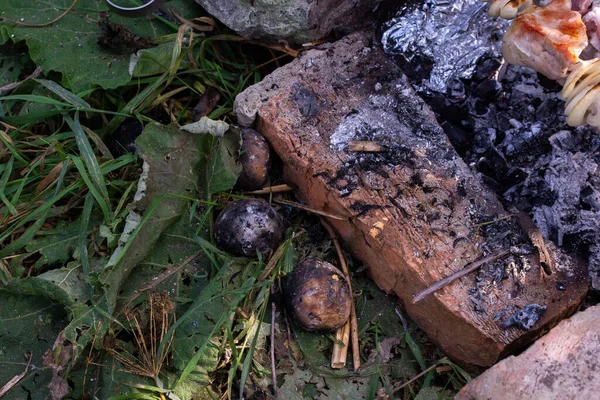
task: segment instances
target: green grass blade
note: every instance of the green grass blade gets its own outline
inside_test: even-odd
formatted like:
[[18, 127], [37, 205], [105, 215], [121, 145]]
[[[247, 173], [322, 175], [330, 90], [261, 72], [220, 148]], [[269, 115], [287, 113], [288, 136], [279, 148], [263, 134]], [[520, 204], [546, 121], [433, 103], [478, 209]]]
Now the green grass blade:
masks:
[[[47, 214], [56, 203], [67, 196], [81, 188], [86, 183], [83, 181], [78, 181], [59, 191], [57, 190], [56, 194], [52, 197], [45, 200], [43, 204], [25, 217], [17, 221], [11, 226], [0, 233], [0, 244], [9, 237], [18, 229], [33, 220], [40, 219], [44, 222]], [[127, 164], [134, 161], [134, 156], [125, 156], [116, 160], [112, 160], [104, 164], [101, 168], [102, 174], [106, 174], [118, 169]], [[19, 249], [19, 247], [12, 246], [10, 252], [6, 248], [0, 252], [0, 257], [5, 257], [12, 254], [15, 251]], [[66, 160], [59, 179], [58, 189], [62, 185], [62, 181], [67, 172], [68, 160]], [[71, 155], [69, 159], [74, 160]], [[81, 168], [83, 166], [80, 159]], [[82, 169], [85, 173], [85, 168]]]
[[6, 96], [0, 96], [0, 101], [15, 100], [19, 100], [51, 105], [55, 105], [55, 106], [71, 108], [71, 106], [69, 103], [65, 103], [45, 96], [35, 95], [10, 95]]
[[377, 391], [379, 386], [378, 384], [379, 380], [379, 376], [377, 375], [372, 375], [370, 379], [369, 386], [369, 391], [367, 399], [370, 400], [375, 400], [376, 398]]
[[134, 399], [149, 400], [160, 400], [161, 398], [160, 396], [151, 394], [143, 393], [131, 393], [123, 395], [115, 396], [108, 398], [108, 400], [130, 400]]
[[[12, 233], [32, 220], [38, 220], [42, 219], [45, 220], [45, 217], [53, 205], [67, 195], [79, 189], [82, 185], [81, 183], [77, 184], [74, 184], [66, 188], [57, 195], [47, 201], [24, 218], [22, 218], [8, 229], [2, 232], [0, 236], [0, 243], [7, 239]], [[5, 249], [0, 252], [0, 258], [12, 254]]]
[[407, 333], [406, 331], [404, 339], [408, 346], [418, 363], [422, 371], [426, 369], [426, 365], [420, 349], [408, 331]]
[[[35, 167], [35, 166], [31, 168], [30, 168], [23, 178], [21, 178], [18, 186], [13, 195], [11, 199], [11, 203], [14, 207], [15, 206], [17, 205], [20, 199], [20, 197], [25, 187], [30, 181], [29, 182], [29, 177], [31, 174]], [[37, 165], [42, 160], [37, 160], [39, 161], [35, 163], [37, 167]], [[1, 193], [2, 189], [0, 189]], [[12, 181], [15, 182], [17, 181]]]
[[79, 253], [83, 271], [85, 277], [87, 277], [90, 271], [90, 265], [88, 253], [87, 228], [89, 223], [94, 202], [94, 198], [89, 192], [85, 199], [84, 204], [79, 232], [78, 241]]
[[40, 122], [38, 121], [49, 119], [54, 116], [62, 113], [64, 110], [56, 109], [47, 111], [27, 113], [19, 116], [3, 117], [3, 121], [9, 124], [16, 126], [20, 126], [34, 124]]
[[445, 357], [438, 361], [438, 363], [443, 364], [445, 364], [449, 366], [461, 376], [467, 383], [471, 381], [473, 379], [470, 374], [460, 367]]
[[85, 101], [76, 95], [64, 88], [60, 85], [53, 81], [42, 79], [33, 79], [57, 95], [64, 100], [76, 107], [82, 107], [91, 108], [90, 104]]
[[26, 161], [14, 147], [4, 136], [5, 135], [0, 135], [0, 139], [4, 145], [17, 160], [23, 164], [28, 167], [32, 167], [31, 166], [28, 161]]
[[240, 398], [244, 398], [244, 393], [243, 393], [246, 381], [247, 381], [251, 366], [254, 359], [254, 353], [259, 335], [263, 319], [267, 309], [270, 289], [266, 289], [266, 294], [263, 300], [262, 306], [258, 314], [258, 325], [253, 339], [248, 352], [246, 355], [242, 368], [242, 371], [240, 379]]
[[[409, 348], [420, 366], [421, 370], [425, 370], [427, 368], [423, 357], [420, 349], [408, 331], [405, 334], [405, 340]], [[430, 371], [426, 376], [422, 388], [428, 387], [431, 383], [432, 379], [433, 379], [434, 371]]]
[[177, 32], [178, 28], [178, 25], [175, 24], [159, 15], [158, 13], [154, 13], [152, 14], [153, 18], [154, 18], [162, 22], [166, 25], [168, 26], [176, 32]]
[[8, 256], [12, 255], [17, 251], [28, 245], [43, 225], [45, 223], [49, 210], [45, 210], [47, 211], [41, 215], [21, 236], [13, 242], [6, 246], [0, 253], [0, 258], [4, 258]]
[[[151, 84], [143, 90], [126, 104], [120, 111], [123, 115], [131, 116], [138, 108], [143, 108], [144, 103], [153, 101], [160, 91], [161, 86], [168, 78], [168, 71], [166, 71]], [[121, 123], [126, 118], [123, 116], [119, 116], [112, 119], [106, 128], [106, 133], [109, 134], [113, 132]]]
[[435, 375], [435, 370], [431, 370], [426, 376], [423, 383], [422, 388], [425, 388], [430, 386], [433, 379], [434, 373]]
[[7, 163], [2, 175], [0, 179], [0, 199], [6, 206], [10, 214], [17, 215], [18, 213], [16, 209], [13, 204], [9, 201], [5, 194], [5, 188], [7, 184], [9, 178], [12, 173], [14, 162], [14, 156], [11, 156]]
[[65, 120], [75, 134], [77, 146], [78, 146], [80, 154], [84, 161], [96, 191], [100, 193], [100, 197], [95, 196], [105, 215], [106, 222], [110, 223], [112, 219], [112, 211], [110, 208], [110, 202], [106, 184], [99, 165], [88, 139], [83, 128], [79, 122], [79, 113], [76, 111], [74, 120], [65, 114], [64, 116]]
[[137, 182], [131, 182], [121, 197], [117, 206], [115, 210], [115, 216], [118, 216], [121, 211], [122, 208], [124, 207], [129, 195], [134, 188], [137, 188]]
[[64, 179], [68, 170], [69, 162], [69, 160], [63, 160], [63, 165], [61, 169], [55, 190], [55, 192], [53, 198], [57, 196], [64, 182]]
[[93, 309], [100, 314], [118, 325], [123, 329], [127, 331], [128, 329], [118, 320], [105, 310], [97, 303], [93, 300], [90, 300], [93, 306]]
[[69, 159], [73, 161], [81, 176], [83, 180], [94, 197], [98, 203], [103, 212], [106, 222], [109, 223], [112, 219], [112, 215], [108, 205], [106, 201], [102, 195], [94, 184], [89, 177], [81, 159], [77, 156], [69, 155]]

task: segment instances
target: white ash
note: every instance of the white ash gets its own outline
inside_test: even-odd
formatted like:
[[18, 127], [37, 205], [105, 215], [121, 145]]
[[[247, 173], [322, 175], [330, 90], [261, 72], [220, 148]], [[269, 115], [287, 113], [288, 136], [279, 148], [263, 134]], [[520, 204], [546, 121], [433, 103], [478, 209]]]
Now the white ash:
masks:
[[335, 151], [342, 151], [346, 149], [350, 140], [363, 140], [376, 141], [384, 145], [389, 139], [389, 132], [394, 132], [402, 129], [401, 124], [393, 110], [397, 107], [397, 102], [393, 96], [383, 95], [372, 95], [368, 97], [369, 107], [360, 107], [357, 112], [348, 114], [336, 129], [330, 136], [330, 148]]

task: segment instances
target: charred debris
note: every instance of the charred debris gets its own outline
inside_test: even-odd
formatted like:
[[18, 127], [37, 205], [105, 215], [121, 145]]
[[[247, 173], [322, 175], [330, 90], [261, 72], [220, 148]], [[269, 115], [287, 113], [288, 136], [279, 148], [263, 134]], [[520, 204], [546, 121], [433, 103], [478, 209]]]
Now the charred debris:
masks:
[[[564, 116], [564, 101], [560, 96], [561, 86], [530, 69], [503, 63], [500, 50], [502, 35], [508, 23], [494, 20], [486, 14], [486, 4], [457, 0], [449, 2], [434, 1], [407, 6], [388, 24], [382, 40], [385, 50], [401, 65], [414, 87], [435, 113], [439, 122], [455, 148], [468, 165], [479, 173], [483, 181], [496, 192], [506, 209], [514, 213], [523, 212], [531, 217], [544, 237], [570, 253], [576, 254], [588, 261], [590, 285], [593, 290], [600, 291], [600, 177], [600, 134], [592, 127], [569, 127]], [[503, 270], [491, 266], [478, 272], [478, 286], [472, 290], [471, 297], [477, 310], [480, 290], [520, 272]], [[503, 223], [486, 226], [487, 230], [500, 230]], [[428, 34], [439, 31], [437, 37]]]

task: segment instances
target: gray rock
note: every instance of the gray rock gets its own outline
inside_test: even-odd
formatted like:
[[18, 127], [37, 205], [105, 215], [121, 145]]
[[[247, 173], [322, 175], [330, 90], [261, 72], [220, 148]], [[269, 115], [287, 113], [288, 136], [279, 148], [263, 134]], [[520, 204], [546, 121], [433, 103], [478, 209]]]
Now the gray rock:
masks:
[[333, 32], [340, 34], [346, 34], [372, 24], [380, 10], [379, 5], [384, 0], [354, 0], [350, 1], [336, 0], [196, 0], [205, 10], [230, 28], [246, 38], [273, 41], [284, 39], [293, 44], [300, 44], [323, 38]]
[[594, 306], [562, 322], [518, 357], [510, 356], [485, 372], [462, 389], [456, 397], [456, 400], [473, 400], [477, 399], [500, 400], [543, 399], [597, 399], [600, 392], [600, 382], [598, 375], [600, 364], [598, 357], [600, 350], [600, 306]]

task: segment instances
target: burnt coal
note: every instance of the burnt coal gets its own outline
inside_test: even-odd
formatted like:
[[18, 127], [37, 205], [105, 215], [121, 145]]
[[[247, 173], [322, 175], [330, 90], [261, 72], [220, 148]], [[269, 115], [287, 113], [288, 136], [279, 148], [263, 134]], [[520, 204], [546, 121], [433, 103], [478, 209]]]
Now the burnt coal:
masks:
[[[537, 304], [527, 304], [524, 309], [518, 311], [511, 315], [507, 318], [500, 322], [500, 326], [505, 329], [507, 329], [513, 326], [516, 326], [526, 330], [534, 326], [537, 321], [539, 320], [546, 310], [547, 306], [541, 306]], [[496, 316], [499, 317], [500, 315]]]
[[444, 95], [424, 90], [419, 91], [434, 111], [450, 140], [468, 164], [480, 173], [483, 180], [497, 192], [507, 208], [527, 212], [536, 222], [544, 236], [568, 251], [576, 252], [588, 258], [592, 288], [600, 291], [600, 248], [597, 244], [600, 233], [600, 134], [590, 127], [569, 127], [564, 114], [564, 102], [560, 95], [561, 86], [542, 77], [530, 69], [510, 65], [499, 71], [500, 59], [486, 54], [477, 63], [477, 68], [470, 79], [460, 79], [461, 85], [452, 80]]

